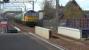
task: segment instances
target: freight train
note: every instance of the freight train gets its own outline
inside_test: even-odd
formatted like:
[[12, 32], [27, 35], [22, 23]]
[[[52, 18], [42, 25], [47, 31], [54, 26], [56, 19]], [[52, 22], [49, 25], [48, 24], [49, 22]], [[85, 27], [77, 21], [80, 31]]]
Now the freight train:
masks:
[[15, 20], [16, 18], [16, 21], [24, 24], [28, 26], [33, 26], [37, 25], [38, 19], [38, 13], [36, 11], [30, 10], [31, 11], [26, 11], [28, 12], [24, 13], [24, 15], [22, 14], [16, 15]]

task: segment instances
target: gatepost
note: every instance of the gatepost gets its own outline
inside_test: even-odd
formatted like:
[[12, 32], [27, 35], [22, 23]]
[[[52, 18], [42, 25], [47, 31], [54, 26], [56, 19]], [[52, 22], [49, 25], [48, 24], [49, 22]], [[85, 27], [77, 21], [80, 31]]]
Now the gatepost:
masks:
[[1, 28], [1, 33], [5, 33], [7, 30], [7, 21], [2, 21], [0, 22]]

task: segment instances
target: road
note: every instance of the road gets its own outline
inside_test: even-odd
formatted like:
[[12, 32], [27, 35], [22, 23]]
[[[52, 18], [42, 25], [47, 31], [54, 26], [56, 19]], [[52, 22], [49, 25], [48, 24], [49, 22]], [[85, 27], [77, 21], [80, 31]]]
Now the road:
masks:
[[40, 41], [37, 39], [31, 36], [32, 35], [27, 36], [23, 34], [14, 33], [16, 34], [13, 33], [13, 34], [4, 33], [6, 34], [0, 34], [0, 50], [60, 50], [50, 45], [45, 43], [45, 42]]

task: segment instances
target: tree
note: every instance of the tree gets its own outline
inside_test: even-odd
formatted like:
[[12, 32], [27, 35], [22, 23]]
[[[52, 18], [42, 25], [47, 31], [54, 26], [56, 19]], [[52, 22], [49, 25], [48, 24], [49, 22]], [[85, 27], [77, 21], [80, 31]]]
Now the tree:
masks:
[[52, 2], [45, 0], [44, 6], [43, 11], [44, 9], [44, 16], [48, 19], [49, 19], [53, 18], [55, 14], [54, 15], [55, 11], [54, 12], [55, 9], [53, 7]]
[[66, 19], [70, 19], [77, 18], [77, 19], [83, 16], [84, 15], [82, 10], [78, 4], [77, 4], [75, 0], [74, 0], [72, 1], [71, 1], [65, 6], [64, 11], [64, 15]]

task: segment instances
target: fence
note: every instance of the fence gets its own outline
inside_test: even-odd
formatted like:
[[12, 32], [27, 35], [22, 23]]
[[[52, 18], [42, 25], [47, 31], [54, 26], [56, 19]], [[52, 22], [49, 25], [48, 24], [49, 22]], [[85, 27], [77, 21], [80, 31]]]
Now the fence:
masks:
[[[89, 18], [85, 17], [87, 18], [74, 19], [67, 19], [65, 23], [64, 21], [65, 24], [60, 26], [63, 26], [72, 28], [83, 29], [89, 29]], [[61, 23], [63, 23], [62, 21]]]

